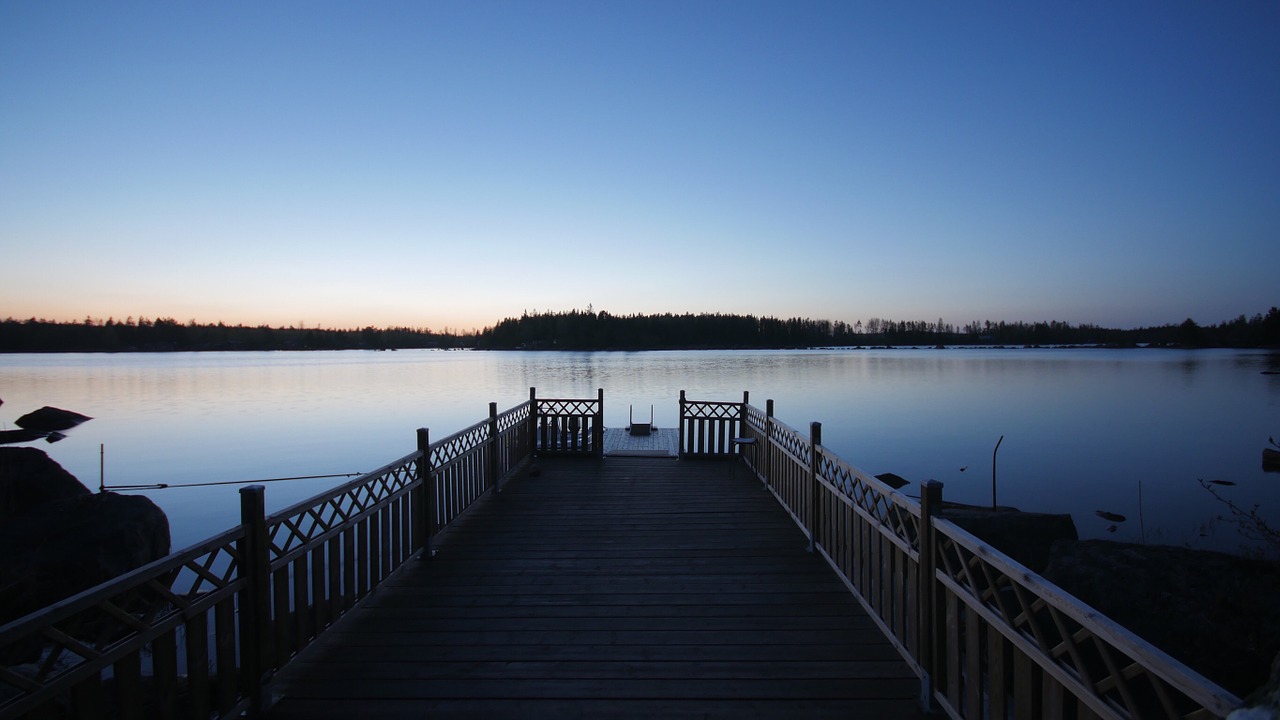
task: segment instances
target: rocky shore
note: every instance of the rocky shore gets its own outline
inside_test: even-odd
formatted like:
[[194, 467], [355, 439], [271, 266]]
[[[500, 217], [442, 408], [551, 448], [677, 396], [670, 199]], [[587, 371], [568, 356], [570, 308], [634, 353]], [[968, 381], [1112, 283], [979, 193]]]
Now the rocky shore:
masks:
[[[1179, 547], [1134, 544], [1100, 540], [1079, 540], [1070, 516], [1027, 513], [1008, 508], [995, 510], [959, 506], [944, 508], [942, 515], [1219, 685], [1240, 697], [1267, 694], [1274, 661], [1280, 664], [1280, 613], [1276, 613], [1276, 601], [1280, 596], [1280, 563]], [[1280, 716], [1259, 714], [1260, 719]]]
[[170, 553], [169, 522], [163, 511], [146, 497], [92, 492], [41, 450], [26, 447], [0, 447], [0, 590], [0, 624], [45, 607]]

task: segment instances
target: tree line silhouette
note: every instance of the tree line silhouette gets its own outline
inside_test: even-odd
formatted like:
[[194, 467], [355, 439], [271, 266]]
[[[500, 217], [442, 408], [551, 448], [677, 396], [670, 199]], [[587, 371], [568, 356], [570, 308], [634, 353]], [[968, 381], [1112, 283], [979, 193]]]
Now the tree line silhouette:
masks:
[[1087, 345], [1118, 347], [1145, 345], [1177, 347], [1280, 347], [1280, 309], [1273, 307], [1266, 313], [1203, 326], [1190, 319], [1178, 324], [1132, 329], [1111, 329], [1089, 324], [972, 321], [959, 326], [939, 321], [897, 321], [878, 318], [854, 322], [730, 314], [697, 314], [615, 315], [589, 309], [525, 314], [505, 319], [478, 332], [441, 332], [409, 327], [337, 329], [181, 323], [169, 318], [61, 322], [37, 319], [0, 321], [0, 352], [65, 352], [396, 349], [569, 350], [737, 349], [894, 346], [990, 346]]
[[1180, 324], [1134, 329], [1110, 329], [1088, 324], [1076, 325], [1064, 322], [1008, 322], [974, 321], [959, 327], [939, 321], [896, 321], [876, 318], [851, 324], [841, 321], [726, 314], [673, 314], [620, 316], [591, 310], [524, 314], [519, 318], [508, 318], [477, 334], [475, 347], [482, 349], [638, 350], [643, 349], [737, 349], [927, 345], [1074, 345], [1135, 346], [1141, 344], [1188, 347], [1280, 347], [1280, 309], [1273, 306], [1265, 316], [1240, 317], [1217, 325], [1201, 326], [1189, 319]]
[[280, 350], [335, 350], [358, 349], [378, 350], [424, 348], [449, 349], [474, 346], [474, 334], [457, 334], [404, 327], [343, 329], [255, 326], [216, 324], [180, 323], [171, 318], [143, 318], [122, 321], [86, 319], [82, 322], [69, 323], [35, 319], [17, 320], [10, 318], [0, 322], [0, 352], [82, 352]]

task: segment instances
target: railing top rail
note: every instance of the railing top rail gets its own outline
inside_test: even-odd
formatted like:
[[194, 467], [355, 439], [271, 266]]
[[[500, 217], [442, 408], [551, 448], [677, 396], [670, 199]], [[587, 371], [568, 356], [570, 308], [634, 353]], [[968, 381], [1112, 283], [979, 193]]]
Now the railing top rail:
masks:
[[1241, 705], [1241, 700], [1208, 679], [1087, 604], [952, 522], [941, 518], [934, 518], [934, 530], [976, 555], [1012, 580], [1032, 589], [1037, 596], [1086, 628], [1099, 638], [1138, 661], [1147, 669], [1211, 712], [1223, 717]]
[[489, 420], [485, 419], [456, 432], [439, 440], [431, 442], [430, 448], [433, 452], [468, 435], [488, 428]]
[[817, 451], [832, 464], [847, 471], [862, 484], [868, 486], [889, 502], [908, 511], [914, 516], [919, 517], [921, 512], [919, 501], [890, 486], [883, 481], [844, 460], [839, 455], [828, 451], [823, 445], [817, 445]]
[[513, 407], [498, 413], [499, 418], [516, 414], [533, 406], [533, 402], [529, 401], [525, 401]]
[[767, 416], [765, 412], [756, 406], [748, 405], [748, 422], [750, 426], [759, 430], [763, 431], [765, 428], [752, 422], [759, 418], [770, 417], [772, 426], [776, 428], [781, 428], [801, 435], [800, 431], [786, 423], [772, 416]]
[[722, 406], [741, 406], [744, 404], [740, 401], [710, 401], [686, 399], [684, 404], [689, 405]]
[[[917, 516], [921, 513], [918, 501], [905, 495], [872, 475], [848, 462], [838, 455], [819, 443], [814, 448], [820, 455], [841, 468], [845, 469], [849, 474], [887, 498], [896, 505], [908, 509]], [[773, 416], [769, 416], [772, 428], [810, 440], [808, 435]], [[762, 432], [766, 429], [754, 421], [758, 418], [766, 417], [765, 411], [755, 405], [748, 405], [748, 426]]]
[[417, 450], [381, 467], [366, 473], [352, 480], [303, 500], [267, 516], [266, 523], [270, 525], [278, 523], [285, 519], [295, 516], [334, 499], [377, 478], [384, 476], [398, 468], [417, 459], [421, 455]]

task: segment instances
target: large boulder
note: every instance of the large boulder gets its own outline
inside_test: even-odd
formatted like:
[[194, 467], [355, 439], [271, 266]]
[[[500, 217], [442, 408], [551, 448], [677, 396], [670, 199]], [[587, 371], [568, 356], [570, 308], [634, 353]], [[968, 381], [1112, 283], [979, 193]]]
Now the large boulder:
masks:
[[1042, 573], [1048, 565], [1053, 544], [1061, 540], [1078, 540], [1078, 531], [1070, 515], [1025, 512], [1005, 507], [995, 509], [966, 506], [944, 505], [941, 516], [988, 543], [1034, 572]]
[[22, 447], [0, 447], [0, 518], [25, 515], [39, 505], [91, 493], [82, 483], [39, 449]]
[[1044, 577], [1126, 628], [1237, 695], [1244, 696], [1267, 682], [1271, 663], [1280, 648], [1280, 618], [1275, 611], [1276, 598], [1280, 598], [1280, 564], [1178, 547], [1143, 545], [1091, 540], [1056, 544]]
[[1272, 664], [1270, 677], [1267, 683], [1246, 697], [1241, 707], [1232, 712], [1227, 716], [1226, 720], [1280, 720], [1280, 654], [1278, 654]]
[[0, 624], [61, 600], [170, 553], [169, 523], [163, 511], [147, 498], [106, 493], [93, 494], [40, 450], [29, 448], [0, 448], [0, 589]]
[[46, 406], [17, 418], [15, 423], [18, 427], [30, 430], [48, 432], [70, 429], [93, 418], [84, 415], [63, 409]]

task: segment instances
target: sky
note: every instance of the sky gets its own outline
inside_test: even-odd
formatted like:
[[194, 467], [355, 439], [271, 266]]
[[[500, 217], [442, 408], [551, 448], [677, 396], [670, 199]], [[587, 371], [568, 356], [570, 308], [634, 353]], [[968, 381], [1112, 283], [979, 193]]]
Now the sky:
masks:
[[839, 2], [669, 1], [84, 2], [0, 0], [0, 317], [70, 320], [138, 317], [283, 326], [478, 329], [526, 313], [590, 308], [615, 314], [708, 312], [840, 320], [1054, 320], [1126, 328], [1194, 320], [1206, 325], [1280, 306], [1280, 2]]

